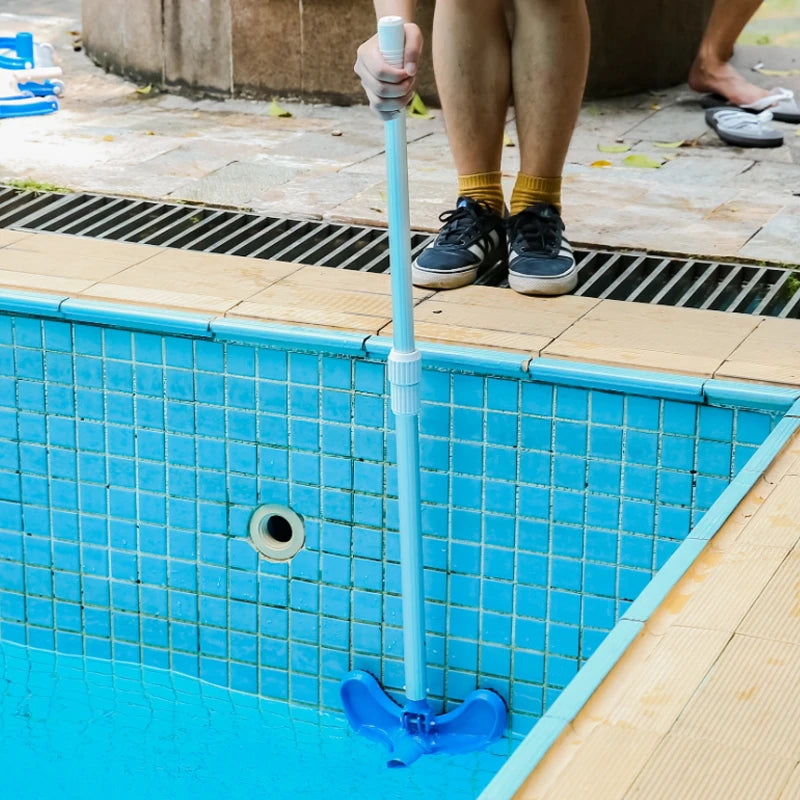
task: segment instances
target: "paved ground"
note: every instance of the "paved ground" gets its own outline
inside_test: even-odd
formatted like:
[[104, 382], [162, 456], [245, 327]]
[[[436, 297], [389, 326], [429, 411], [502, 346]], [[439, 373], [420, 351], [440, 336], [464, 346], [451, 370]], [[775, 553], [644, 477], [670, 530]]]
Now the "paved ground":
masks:
[[[84, 190], [225, 205], [287, 215], [384, 222], [386, 202], [381, 124], [363, 107], [345, 108], [280, 101], [292, 118], [269, 117], [269, 104], [235, 100], [223, 102], [137, 92], [135, 85], [98, 69], [72, 45], [80, 28], [79, 0], [6, 0], [0, 19], [0, 34], [27, 29], [55, 45], [66, 76], [67, 94], [59, 113], [46, 117], [6, 120], [0, 123], [0, 180], [31, 180]], [[800, 230], [800, 129], [784, 124], [785, 146], [763, 151], [726, 147], [707, 129], [695, 95], [685, 86], [663, 92], [585, 104], [569, 153], [565, 185], [565, 215], [571, 237], [576, 242], [657, 251], [796, 263]], [[455, 185], [440, 114], [434, 111], [434, 119], [409, 119], [413, 226], [434, 230], [440, 212], [452, 204]], [[800, 50], [770, 45], [740, 46], [736, 63], [758, 83], [800, 88]], [[510, 188], [519, 162], [516, 147], [506, 147], [504, 170]], [[662, 166], [651, 169], [627, 167], [624, 160], [634, 153], [649, 156]], [[749, 70], [757, 61], [782, 75], [764, 75]], [[623, 144], [630, 149], [610, 154], [597, 148]], [[775, 24], [785, 37], [786, 18]], [[508, 127], [512, 143], [516, 137], [512, 118]], [[591, 166], [599, 161], [611, 162], [607, 167]]]

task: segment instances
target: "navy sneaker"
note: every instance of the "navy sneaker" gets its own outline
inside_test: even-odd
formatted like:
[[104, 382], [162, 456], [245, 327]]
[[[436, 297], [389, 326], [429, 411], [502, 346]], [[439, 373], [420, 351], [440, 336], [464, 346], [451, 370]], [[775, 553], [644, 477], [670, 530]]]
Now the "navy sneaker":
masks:
[[507, 254], [504, 221], [487, 203], [460, 196], [455, 209], [440, 214], [440, 219], [444, 224], [436, 238], [417, 258], [412, 265], [412, 280], [415, 286], [437, 289], [451, 289], [471, 284], [482, 274], [499, 264], [505, 264]]
[[509, 275], [509, 287], [522, 294], [543, 295], [561, 295], [573, 291], [577, 284], [577, 268], [571, 245], [564, 235], [564, 224], [558, 211], [552, 204], [534, 204], [508, 219]]

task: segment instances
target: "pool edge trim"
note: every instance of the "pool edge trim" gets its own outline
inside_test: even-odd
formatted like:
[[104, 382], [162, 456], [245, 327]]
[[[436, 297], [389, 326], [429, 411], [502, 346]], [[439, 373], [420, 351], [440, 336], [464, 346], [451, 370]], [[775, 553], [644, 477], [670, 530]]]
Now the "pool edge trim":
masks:
[[[60, 322], [99, 325], [174, 336], [186, 336], [205, 340], [309, 348], [329, 354], [385, 360], [391, 348], [391, 339], [380, 335], [306, 325], [297, 325], [239, 317], [219, 316], [209, 312], [172, 310], [167, 308], [72, 297], [62, 294], [0, 288], [0, 314], [18, 314]], [[546, 357], [531, 357], [521, 353], [468, 345], [446, 344], [421, 340], [418, 344], [424, 367], [490, 371], [498, 377], [506, 376], [581, 388], [656, 397], [661, 399], [708, 404], [716, 403], [792, 415], [791, 406], [800, 399], [800, 388], [706, 378]]]

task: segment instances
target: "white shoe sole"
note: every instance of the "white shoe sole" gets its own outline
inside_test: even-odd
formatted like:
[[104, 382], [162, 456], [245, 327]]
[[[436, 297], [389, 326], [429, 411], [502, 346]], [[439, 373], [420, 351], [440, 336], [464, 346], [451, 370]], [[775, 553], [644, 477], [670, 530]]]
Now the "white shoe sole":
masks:
[[[473, 284], [478, 276], [480, 270], [477, 266], [462, 270], [441, 272], [429, 270], [419, 267], [416, 261], [413, 261], [411, 272], [413, 285], [421, 288], [438, 289], [446, 290], [458, 288]], [[485, 273], [494, 269], [504, 261], [499, 260], [483, 271]]]
[[526, 276], [510, 272], [508, 277], [509, 285], [515, 292], [526, 295], [556, 296], [571, 293], [576, 288], [578, 281], [577, 270], [573, 270], [566, 275], [550, 277], [536, 277]]

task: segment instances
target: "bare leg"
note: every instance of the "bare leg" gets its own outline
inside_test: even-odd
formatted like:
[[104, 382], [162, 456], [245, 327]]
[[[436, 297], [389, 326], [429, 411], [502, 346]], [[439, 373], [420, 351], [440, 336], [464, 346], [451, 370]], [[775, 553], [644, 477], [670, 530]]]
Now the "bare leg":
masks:
[[515, 20], [512, 55], [514, 96], [518, 135], [520, 140], [521, 172], [538, 177], [557, 177], [561, 175], [584, 91], [589, 57], [589, 20], [584, 0], [514, 0]]
[[729, 62], [733, 54], [734, 45], [745, 26], [761, 5], [762, 0], [716, 0], [697, 55], [691, 68], [688, 81], [691, 88], [699, 92], [713, 92], [721, 95], [736, 105], [751, 103], [768, 95], [768, 91], [748, 82]]
[[434, 67], [451, 149], [459, 176], [500, 171], [504, 125], [510, 93], [510, 40], [506, 21], [504, 0], [436, 0], [433, 39]]

